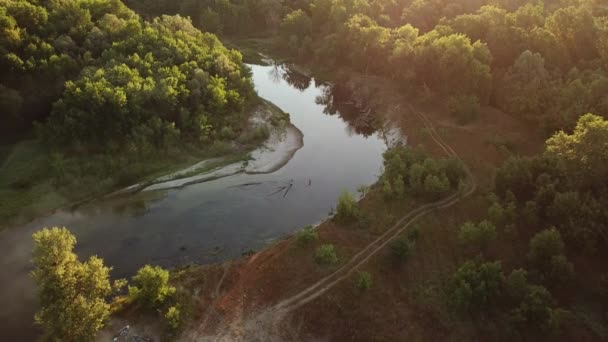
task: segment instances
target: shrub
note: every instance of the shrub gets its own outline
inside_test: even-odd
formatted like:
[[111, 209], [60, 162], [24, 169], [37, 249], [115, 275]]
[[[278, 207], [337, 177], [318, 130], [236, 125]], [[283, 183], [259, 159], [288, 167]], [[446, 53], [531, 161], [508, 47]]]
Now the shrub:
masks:
[[461, 226], [459, 232], [459, 240], [461, 244], [465, 245], [472, 246], [477, 249], [485, 249], [488, 244], [496, 238], [496, 228], [491, 222], [487, 221], [483, 221], [477, 225], [470, 222], [468, 222]]
[[371, 288], [373, 284], [372, 276], [369, 272], [361, 271], [359, 272], [358, 272], [356, 285], [359, 290], [364, 291], [365, 291]]
[[328, 265], [337, 264], [338, 260], [337, 254], [334, 245], [330, 244], [326, 244], [319, 247], [316, 252], [314, 258], [317, 264], [322, 265]]
[[176, 331], [179, 327], [181, 324], [181, 313], [180, 309], [176, 306], [171, 306], [167, 311], [165, 315], [165, 317], [167, 324], [172, 331]]
[[310, 225], [305, 227], [300, 231], [296, 234], [297, 243], [302, 246], [310, 243], [318, 239], [318, 234], [314, 228], [314, 227], [310, 226]]
[[456, 118], [459, 123], [464, 124], [472, 121], [478, 118], [480, 111], [480, 106], [478, 97], [467, 95], [457, 95], [449, 98], [448, 103], [448, 107], [452, 115]]
[[355, 200], [351, 193], [345, 191], [339, 197], [337, 209], [336, 218], [341, 221], [346, 222], [352, 221], [358, 218], [359, 214], [358, 204]]
[[407, 238], [403, 237], [396, 240], [391, 243], [391, 252], [394, 257], [398, 260], [403, 262], [407, 260], [413, 253], [415, 248], [415, 242]]
[[166, 299], [175, 293], [176, 289], [168, 284], [169, 278], [169, 272], [158, 266], [154, 266], [146, 265], [137, 272], [133, 279], [134, 286], [129, 286], [129, 294], [131, 298], [149, 307], [157, 307], [164, 303]]

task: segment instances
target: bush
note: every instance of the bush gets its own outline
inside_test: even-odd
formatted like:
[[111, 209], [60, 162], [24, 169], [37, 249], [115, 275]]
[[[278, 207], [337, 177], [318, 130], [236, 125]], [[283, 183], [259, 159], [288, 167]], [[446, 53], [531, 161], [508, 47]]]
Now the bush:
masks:
[[309, 225], [305, 227], [300, 231], [296, 234], [297, 243], [302, 246], [310, 243], [317, 240], [318, 238], [318, 234], [315, 229], [315, 228]]
[[129, 294], [131, 298], [143, 304], [148, 307], [157, 307], [163, 304], [167, 298], [171, 296], [175, 293], [176, 289], [168, 284], [169, 278], [169, 272], [158, 266], [154, 266], [146, 265], [137, 272], [133, 279], [134, 286], [129, 286]]
[[402, 237], [396, 240], [391, 243], [391, 252], [394, 257], [398, 260], [402, 262], [406, 261], [413, 253], [415, 249], [415, 242], [407, 238]]
[[464, 245], [473, 246], [474, 248], [484, 250], [490, 242], [496, 238], [496, 228], [491, 222], [487, 221], [483, 221], [477, 225], [470, 222], [468, 222], [461, 226], [459, 232], [459, 242]]
[[359, 290], [364, 291], [365, 291], [371, 288], [373, 284], [372, 275], [368, 272], [367, 272], [362, 271], [358, 272], [356, 285]]
[[351, 193], [344, 191], [340, 196], [338, 202], [336, 217], [339, 221], [346, 222], [351, 222], [357, 219], [359, 215], [359, 211], [358, 204], [355, 200]]
[[319, 247], [316, 252], [314, 258], [317, 264], [322, 265], [328, 265], [337, 264], [338, 260], [337, 254], [334, 245], [330, 244], [326, 244]]
[[165, 317], [167, 324], [172, 331], [176, 331], [179, 327], [181, 324], [181, 312], [179, 308], [175, 306], [171, 306], [167, 311], [165, 315]]
[[452, 115], [456, 118], [459, 123], [463, 124], [471, 122], [479, 117], [480, 109], [479, 99], [475, 96], [465, 95], [457, 95], [449, 98], [448, 103], [448, 107]]

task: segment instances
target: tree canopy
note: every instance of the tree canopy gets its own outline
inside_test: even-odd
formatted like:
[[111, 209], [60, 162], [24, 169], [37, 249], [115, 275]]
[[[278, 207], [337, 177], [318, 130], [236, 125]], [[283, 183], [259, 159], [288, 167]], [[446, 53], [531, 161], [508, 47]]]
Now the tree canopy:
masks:
[[79, 0], [42, 2], [31, 0], [2, 0], [0, 15], [3, 36], [0, 41], [0, 98], [10, 117], [19, 117], [25, 122], [40, 121], [39, 127], [43, 137], [51, 144], [107, 149], [124, 146], [128, 141], [135, 142], [140, 149], [147, 146], [160, 147], [175, 139], [202, 141], [210, 139], [223, 127], [234, 125], [247, 104], [254, 95], [249, 69], [243, 64], [240, 52], [226, 49], [213, 34], [201, 32], [193, 26], [189, 18], [163, 15], [150, 21], [143, 20], [119, 0]]

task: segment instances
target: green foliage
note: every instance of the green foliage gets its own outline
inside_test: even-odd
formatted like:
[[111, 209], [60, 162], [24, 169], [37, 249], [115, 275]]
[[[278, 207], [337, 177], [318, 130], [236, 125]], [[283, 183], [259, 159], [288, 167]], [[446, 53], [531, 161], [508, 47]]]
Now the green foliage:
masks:
[[415, 240], [408, 237], [402, 237], [392, 242], [390, 246], [391, 253], [395, 259], [401, 262], [404, 262], [408, 260], [410, 256], [414, 253], [416, 244]]
[[338, 200], [337, 210], [336, 217], [339, 221], [346, 222], [352, 222], [360, 217], [360, 210], [357, 202], [351, 193], [346, 191], [342, 192]]
[[317, 240], [318, 240], [318, 234], [313, 226], [307, 226], [302, 229], [302, 230], [298, 232], [296, 236], [297, 242], [300, 246], [303, 246], [311, 243]]
[[[240, 53], [227, 49], [211, 34], [199, 32], [186, 17], [163, 15], [147, 23], [118, 0], [80, 0], [41, 2], [5, 0], [3, 4], [0, 20], [5, 37], [0, 38], [0, 104], [13, 121], [23, 120], [28, 124], [35, 120], [41, 121], [40, 133], [47, 143], [63, 148], [68, 147], [88, 148], [94, 151], [120, 150], [130, 144], [140, 148], [149, 145], [162, 150], [175, 142], [204, 141], [212, 131], [218, 133], [232, 121], [238, 119], [248, 103], [255, 96], [250, 78], [250, 71], [243, 63]], [[35, 83], [42, 91], [31, 88]]]
[[169, 285], [169, 272], [158, 266], [154, 266], [146, 265], [138, 271], [136, 275], [132, 279], [134, 286], [129, 286], [129, 296], [134, 300], [150, 308], [159, 307], [170, 297], [174, 294], [176, 290], [173, 286]]
[[167, 324], [171, 331], [175, 331], [180, 327], [182, 322], [181, 313], [179, 307], [175, 306], [171, 306], [167, 311], [164, 316], [166, 320]]
[[459, 183], [464, 179], [466, 175], [460, 162], [452, 159], [434, 159], [428, 158], [419, 151], [401, 146], [387, 150], [384, 154], [384, 166], [385, 170], [381, 180], [384, 195], [388, 198], [403, 198], [408, 194], [434, 200], [441, 198], [451, 190], [456, 189]]
[[368, 290], [372, 287], [373, 283], [372, 276], [369, 272], [361, 271], [357, 273], [357, 277], [356, 286], [359, 290], [363, 291], [367, 291]]
[[478, 118], [480, 113], [480, 108], [479, 99], [474, 96], [460, 95], [449, 97], [448, 106], [451, 114], [457, 119], [459, 123], [464, 124], [471, 122]]
[[553, 257], [560, 255], [564, 252], [564, 243], [560, 234], [555, 228], [551, 228], [538, 233], [531, 239], [529, 257], [532, 262], [543, 267], [550, 265]]
[[83, 263], [79, 261], [77, 256], [73, 251], [76, 241], [75, 237], [65, 228], [45, 228], [33, 234], [34, 243], [33, 260], [35, 267], [32, 276], [38, 288], [38, 298], [40, 305], [40, 309], [35, 316], [36, 323], [42, 326], [46, 339], [53, 341], [92, 341], [96, 336], [98, 330], [102, 328], [110, 313], [110, 304], [106, 302], [107, 298], [114, 293], [123, 282], [117, 282], [115, 288], [110, 284], [109, 275], [111, 269], [103, 265], [103, 260], [95, 256]]
[[[546, 150], [544, 154], [529, 158], [513, 158], [506, 162], [498, 171], [495, 178], [495, 187], [502, 209], [502, 224], [518, 224], [536, 228], [540, 224], [550, 227], [554, 226], [568, 244], [592, 253], [607, 242], [605, 238], [608, 227], [608, 213], [601, 208], [608, 198], [608, 190], [605, 180], [608, 175], [605, 147], [608, 141], [608, 121], [598, 116], [589, 114], [581, 117], [574, 131], [570, 134], [563, 132], [557, 133], [546, 142]], [[551, 261], [545, 259], [546, 266]]]
[[314, 258], [316, 263], [320, 265], [332, 265], [338, 263], [338, 257], [334, 245], [330, 244], [321, 245], [316, 251]]
[[487, 248], [488, 244], [495, 240], [497, 235], [495, 226], [491, 222], [487, 221], [483, 221], [478, 224], [476, 224], [469, 222], [466, 223], [460, 227], [458, 236], [460, 243], [464, 245], [471, 246], [478, 250], [484, 250]]
[[502, 293], [502, 288], [504, 281], [504, 276], [500, 262], [483, 262], [470, 260], [464, 263], [460, 267], [454, 274], [451, 279], [447, 290], [448, 300], [452, 308], [459, 312], [469, 312], [474, 313], [486, 310], [498, 301]]

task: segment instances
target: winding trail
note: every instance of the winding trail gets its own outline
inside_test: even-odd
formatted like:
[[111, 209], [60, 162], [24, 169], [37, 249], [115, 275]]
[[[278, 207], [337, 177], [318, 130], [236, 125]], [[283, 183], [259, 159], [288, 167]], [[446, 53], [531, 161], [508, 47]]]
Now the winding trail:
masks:
[[441, 137], [435, 129], [432, 123], [424, 113], [417, 111], [410, 105], [409, 110], [416, 113], [423, 122], [431, 137], [440, 148], [450, 157], [456, 158], [461, 161], [467, 174], [467, 189], [462, 193], [457, 193], [439, 201], [427, 204], [417, 208], [411, 211], [403, 217], [392, 227], [354, 256], [344, 265], [337, 270], [301, 292], [275, 305], [274, 308], [280, 315], [284, 315], [319, 297], [332, 288], [341, 281], [347, 278], [395, 238], [399, 236], [419, 218], [435, 210], [449, 207], [454, 205], [464, 198], [470, 196], [477, 188], [477, 184], [472, 173], [468, 167], [456, 153]]
[[[409, 105], [408, 109], [419, 117], [430, 136], [446, 155], [457, 159], [461, 161], [467, 175], [466, 185], [464, 189], [441, 200], [423, 205], [411, 211], [403, 217], [389, 229], [355, 255], [345, 264], [331, 274], [321, 279], [309, 287], [271, 307], [262, 310], [252, 315], [249, 319], [232, 322], [217, 336], [213, 340], [222, 341], [253, 340], [262, 341], [281, 341], [281, 324], [288, 314], [323, 295], [339, 283], [347, 278], [362, 266], [394, 239], [401, 235], [418, 219], [436, 210], [450, 207], [473, 194], [477, 188], [477, 183], [471, 171], [454, 150], [439, 135], [431, 121], [426, 115]], [[200, 329], [198, 333], [204, 333]]]

